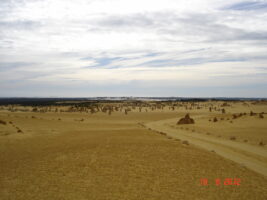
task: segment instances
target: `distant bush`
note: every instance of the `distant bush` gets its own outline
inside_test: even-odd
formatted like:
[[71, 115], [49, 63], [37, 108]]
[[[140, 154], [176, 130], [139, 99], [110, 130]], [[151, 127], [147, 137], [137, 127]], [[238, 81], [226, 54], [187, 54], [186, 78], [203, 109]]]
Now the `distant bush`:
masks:
[[7, 123], [5, 121], [1, 120], [0, 119], [0, 124], [6, 125]]
[[235, 136], [231, 136], [230, 139], [231, 140], [236, 140], [236, 137]]
[[165, 135], [166, 137], [167, 134], [163, 132], [159, 132], [161, 135]]
[[263, 141], [259, 142], [260, 147], [261, 146], [264, 146], [265, 145]]
[[250, 113], [250, 116], [252, 116], [256, 115], [256, 112], [255, 114], [252, 110]]
[[33, 108], [32, 111], [33, 112], [37, 112], [39, 110], [37, 108]]
[[185, 141], [182, 141], [182, 144], [189, 145], [189, 143], [186, 139]]
[[17, 131], [18, 133], [22, 133], [22, 130], [18, 129]]

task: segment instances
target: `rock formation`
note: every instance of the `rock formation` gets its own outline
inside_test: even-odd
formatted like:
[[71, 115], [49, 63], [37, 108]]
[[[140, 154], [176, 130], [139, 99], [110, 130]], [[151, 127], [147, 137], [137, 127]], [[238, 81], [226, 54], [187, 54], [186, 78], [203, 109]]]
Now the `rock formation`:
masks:
[[190, 118], [189, 114], [186, 114], [185, 117], [180, 119], [177, 123], [178, 124], [194, 124], [194, 122], [195, 124], [194, 119]]

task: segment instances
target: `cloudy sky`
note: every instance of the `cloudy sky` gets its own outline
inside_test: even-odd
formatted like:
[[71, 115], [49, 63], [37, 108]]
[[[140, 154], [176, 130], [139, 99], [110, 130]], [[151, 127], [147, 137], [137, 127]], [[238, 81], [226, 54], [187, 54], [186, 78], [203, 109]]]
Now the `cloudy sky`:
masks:
[[0, 0], [0, 96], [25, 97], [80, 97], [103, 96], [166, 96], [201, 97], [267, 97], [267, 1], [214, 0], [45, 0]]

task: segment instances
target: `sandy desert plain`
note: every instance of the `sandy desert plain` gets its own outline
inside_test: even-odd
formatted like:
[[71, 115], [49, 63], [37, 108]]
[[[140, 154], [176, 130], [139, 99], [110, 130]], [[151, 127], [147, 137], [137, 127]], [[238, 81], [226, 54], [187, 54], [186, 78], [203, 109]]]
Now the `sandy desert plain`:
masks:
[[[65, 102], [58, 104], [44, 106], [0, 105], [0, 200], [60, 199], [83, 200], [87, 199], [112, 200], [157, 200], [186, 199], [190, 200], [243, 199], [267, 200], [267, 101], [202, 101], [185, 102], [125, 101], [110, 102]], [[188, 113], [193, 120], [195, 124], [178, 124], [176, 123]]]

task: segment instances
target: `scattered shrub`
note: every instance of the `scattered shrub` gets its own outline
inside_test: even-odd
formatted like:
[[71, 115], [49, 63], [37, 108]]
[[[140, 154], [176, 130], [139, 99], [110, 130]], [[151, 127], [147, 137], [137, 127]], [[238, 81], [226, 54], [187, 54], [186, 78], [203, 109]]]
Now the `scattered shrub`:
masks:
[[250, 113], [250, 116], [254, 116], [255, 114], [252, 110]]
[[6, 125], [7, 123], [5, 121], [1, 120], [0, 119], [0, 124]]
[[260, 143], [259, 141], [259, 146], [265, 146], [264, 142], [262, 140]]
[[230, 139], [231, 140], [236, 140], [236, 137], [235, 136], [231, 136]]
[[162, 135], [165, 135], [166, 137], [166, 133], [162, 132], [158, 132]]
[[189, 142], [187, 140], [185, 140], [181, 142], [183, 143], [181, 144], [189, 145]]

